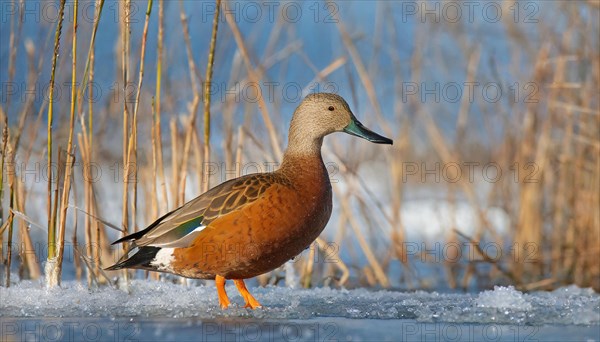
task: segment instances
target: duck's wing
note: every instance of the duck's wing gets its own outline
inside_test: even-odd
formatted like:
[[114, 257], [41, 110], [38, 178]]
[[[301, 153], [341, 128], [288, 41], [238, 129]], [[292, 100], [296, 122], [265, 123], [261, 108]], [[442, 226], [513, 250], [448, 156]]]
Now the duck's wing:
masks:
[[117, 240], [113, 244], [132, 240], [136, 246], [150, 246], [164, 248], [181, 248], [188, 247], [199, 233], [214, 220], [233, 211], [241, 209], [260, 198], [268, 188], [282, 182], [275, 174], [253, 174], [231, 180], [223, 183], [161, 217], [145, 229]]

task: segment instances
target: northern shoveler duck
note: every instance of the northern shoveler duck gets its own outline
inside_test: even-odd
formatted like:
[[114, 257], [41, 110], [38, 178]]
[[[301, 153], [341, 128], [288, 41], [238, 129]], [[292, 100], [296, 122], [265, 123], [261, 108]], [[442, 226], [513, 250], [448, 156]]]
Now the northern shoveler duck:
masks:
[[271, 271], [302, 252], [319, 236], [329, 220], [332, 209], [332, 190], [327, 171], [321, 157], [321, 148], [324, 137], [334, 132], [345, 132], [378, 144], [393, 144], [391, 140], [369, 130], [358, 121], [344, 99], [338, 95], [327, 93], [316, 93], [307, 96], [294, 112], [289, 131], [289, 142], [279, 169], [273, 172], [252, 174], [227, 181], [161, 217], [145, 229], [117, 240], [113, 244], [130, 241], [133, 245], [126, 255], [108, 270], [132, 268], [171, 273], [185, 277], [215, 280], [220, 305], [224, 310], [230, 303], [225, 288], [226, 279], [232, 279], [248, 307], [257, 308], [261, 304], [247, 291], [244, 280]]

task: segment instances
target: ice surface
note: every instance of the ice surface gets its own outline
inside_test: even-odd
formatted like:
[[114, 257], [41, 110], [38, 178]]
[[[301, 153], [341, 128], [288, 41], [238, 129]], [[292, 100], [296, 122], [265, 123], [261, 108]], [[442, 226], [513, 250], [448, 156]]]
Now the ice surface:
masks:
[[485, 291], [479, 294], [475, 300], [478, 307], [486, 308], [509, 309], [519, 310], [524, 311], [533, 309], [531, 305], [522, 292], [518, 291], [512, 286], [505, 287], [499, 286], [495, 286], [493, 291]]
[[152, 341], [218, 341], [222, 340], [243, 341], [247, 340], [258, 341], [423, 341], [427, 340], [478, 341], [512, 341], [534, 340], [547, 341], [600, 341], [600, 296], [591, 290], [570, 286], [551, 292], [522, 293], [511, 287], [500, 287], [477, 294], [461, 294], [355, 289], [351, 290], [323, 288], [307, 289], [293, 289], [285, 287], [263, 287], [249, 289], [265, 307], [257, 310], [244, 309], [242, 299], [232, 285], [226, 287], [233, 305], [227, 310], [219, 309], [214, 285], [184, 286], [166, 282], [135, 280], [130, 283], [129, 293], [110, 287], [89, 289], [77, 282], [64, 282], [61, 288], [47, 290], [38, 282], [25, 281], [8, 288], [0, 288], [0, 339], [5, 340], [70, 340], [116, 341], [127, 340]]
[[154, 341], [158, 342], [173, 341], [181, 342], [188, 341], [287, 341], [291, 342], [308, 341], [413, 341], [417, 342], [432, 341], [514, 342], [519, 341], [600, 341], [598, 326], [569, 326], [559, 325], [529, 326], [498, 324], [493, 323], [487, 324], [424, 323], [403, 319], [387, 320], [323, 317], [306, 320], [276, 320], [249, 318], [204, 319], [190, 318], [176, 319], [154, 318], [89, 318], [85, 319], [53, 318], [48, 319], [30, 318], [7, 318], [0, 326], [0, 336], [9, 341], [134, 341]]
[[265, 307], [254, 311], [243, 308], [243, 301], [232, 284], [226, 287], [233, 305], [227, 311], [218, 308], [216, 291], [214, 285], [195, 285], [185, 286], [164, 282], [133, 280], [128, 292], [108, 287], [92, 290], [75, 282], [64, 282], [61, 288], [47, 290], [38, 282], [25, 281], [9, 288], [1, 288], [0, 316], [9, 317], [97, 317], [194, 318], [209, 319], [229, 317], [242, 317], [262, 319], [312, 319], [322, 317], [332, 317], [358, 319], [408, 319], [430, 323], [491, 323], [525, 325], [561, 324], [570, 325], [600, 325], [600, 296], [590, 289], [582, 289], [574, 286], [561, 288], [551, 292], [536, 292], [523, 294], [511, 287], [500, 287], [477, 294], [460, 294], [428, 292], [401, 292], [397, 291], [357, 289], [350, 290], [325, 288], [303, 289], [293, 289], [282, 287], [253, 287], [251, 291]]

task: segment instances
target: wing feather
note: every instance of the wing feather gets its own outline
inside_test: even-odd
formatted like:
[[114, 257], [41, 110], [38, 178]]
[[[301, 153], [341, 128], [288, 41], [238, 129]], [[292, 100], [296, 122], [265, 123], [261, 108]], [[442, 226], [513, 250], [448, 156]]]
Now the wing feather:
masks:
[[153, 223], [154, 227], [135, 240], [136, 246], [176, 247], [181, 248], [189, 246], [199, 233], [214, 220], [235, 210], [239, 210], [260, 198], [271, 185], [287, 183], [273, 174], [252, 174], [225, 182], [181, 206], [163, 217], [162, 221]]

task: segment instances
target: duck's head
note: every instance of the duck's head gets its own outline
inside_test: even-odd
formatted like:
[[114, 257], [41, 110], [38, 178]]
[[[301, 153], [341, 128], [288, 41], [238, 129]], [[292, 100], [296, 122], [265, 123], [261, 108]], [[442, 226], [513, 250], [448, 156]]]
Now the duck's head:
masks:
[[371, 142], [381, 144], [393, 144], [393, 141], [374, 132], [367, 128], [355, 117], [346, 101], [341, 96], [331, 93], [314, 93], [307, 96], [300, 104], [294, 113], [290, 128], [290, 148], [292, 144], [305, 144], [309, 141], [316, 141], [321, 142], [323, 137], [334, 132], [343, 132], [366, 139]]

